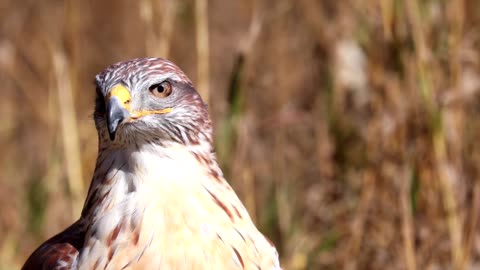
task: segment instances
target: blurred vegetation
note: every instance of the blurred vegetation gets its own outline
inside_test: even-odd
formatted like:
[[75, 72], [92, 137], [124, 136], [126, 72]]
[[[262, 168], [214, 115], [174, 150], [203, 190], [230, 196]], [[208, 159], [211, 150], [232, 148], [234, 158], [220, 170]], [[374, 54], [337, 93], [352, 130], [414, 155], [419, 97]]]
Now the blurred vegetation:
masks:
[[93, 76], [111, 63], [136, 57], [161, 56], [172, 60], [186, 72], [209, 103], [216, 128], [216, 146], [225, 172], [259, 226], [277, 245], [285, 269], [480, 269], [480, 229], [477, 221], [480, 208], [480, 146], [475, 143], [480, 137], [479, 56], [480, 50], [480, 4], [474, 0], [339, 0], [270, 0], [226, 1], [214, 0], [68, 1], [2, 0], [0, 4], [0, 79], [2, 83], [0, 112], [0, 269], [17, 269], [37, 245], [78, 218], [92, 172], [97, 150], [96, 133], [91, 116], [94, 96]]

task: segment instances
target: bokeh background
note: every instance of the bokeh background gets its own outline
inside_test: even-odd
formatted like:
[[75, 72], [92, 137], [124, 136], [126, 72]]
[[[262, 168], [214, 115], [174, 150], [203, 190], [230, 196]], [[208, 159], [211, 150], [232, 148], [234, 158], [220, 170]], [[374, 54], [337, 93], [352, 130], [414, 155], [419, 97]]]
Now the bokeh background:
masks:
[[480, 209], [480, 95], [480, 3], [476, 0], [250, 0], [242, 1], [204, 0], [77, 1], [71, 0], [0, 0], [0, 269], [18, 269], [37, 245], [78, 218], [92, 173], [97, 150], [97, 139], [92, 118], [94, 94], [93, 75], [114, 62], [142, 56], [161, 56], [177, 63], [192, 80], [209, 104], [215, 127], [216, 146], [222, 168], [260, 228], [278, 246], [284, 269], [480, 269], [480, 231], [478, 217]]

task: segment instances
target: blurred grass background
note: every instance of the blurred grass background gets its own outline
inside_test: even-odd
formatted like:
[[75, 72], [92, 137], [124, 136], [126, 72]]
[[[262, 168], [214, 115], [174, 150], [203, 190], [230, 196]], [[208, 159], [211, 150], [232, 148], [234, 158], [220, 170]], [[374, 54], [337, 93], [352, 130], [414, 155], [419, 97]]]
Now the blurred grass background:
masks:
[[18, 269], [37, 245], [78, 218], [92, 173], [97, 150], [97, 139], [92, 118], [94, 94], [93, 76], [111, 63], [136, 57], [159, 56], [171, 59], [187, 73], [209, 104], [216, 129], [216, 147], [225, 173], [261, 229], [277, 244], [284, 269], [480, 269], [480, 230], [478, 222], [480, 207], [480, 146], [475, 143], [480, 137], [480, 62], [480, 4], [475, 0], [316, 0], [250, 0], [246, 1], [168, 0], [115, 1], [1, 0], [0, 5], [0, 150], [0, 269]]

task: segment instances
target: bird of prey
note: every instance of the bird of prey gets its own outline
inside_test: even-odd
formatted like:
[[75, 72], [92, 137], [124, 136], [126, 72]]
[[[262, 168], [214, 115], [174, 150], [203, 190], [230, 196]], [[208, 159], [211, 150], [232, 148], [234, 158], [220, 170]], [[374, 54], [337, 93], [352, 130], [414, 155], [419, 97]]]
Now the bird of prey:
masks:
[[280, 269], [278, 254], [274, 246], [254, 225], [246, 209], [225, 179], [218, 165], [212, 144], [212, 125], [205, 104], [185, 74], [170, 61], [159, 58], [142, 58], [114, 64], [96, 76], [96, 98], [94, 116], [99, 142], [99, 150], [94, 174], [80, 218], [72, 225], [40, 246], [27, 260], [22, 269], [162, 269], [166, 270], [183, 269], [262, 269], [269, 270]]

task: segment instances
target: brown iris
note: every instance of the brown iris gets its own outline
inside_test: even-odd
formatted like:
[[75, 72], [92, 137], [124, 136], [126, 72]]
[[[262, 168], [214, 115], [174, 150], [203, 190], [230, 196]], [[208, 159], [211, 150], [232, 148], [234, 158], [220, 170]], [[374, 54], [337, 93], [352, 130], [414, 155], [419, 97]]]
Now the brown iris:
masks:
[[163, 98], [167, 97], [171, 94], [172, 90], [172, 86], [171, 85], [168, 81], [165, 81], [158, 84], [155, 84], [149, 87], [150, 92], [155, 96], [159, 98]]

